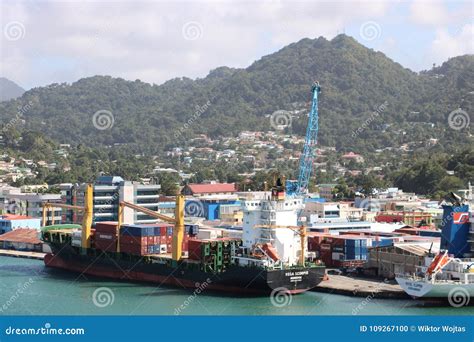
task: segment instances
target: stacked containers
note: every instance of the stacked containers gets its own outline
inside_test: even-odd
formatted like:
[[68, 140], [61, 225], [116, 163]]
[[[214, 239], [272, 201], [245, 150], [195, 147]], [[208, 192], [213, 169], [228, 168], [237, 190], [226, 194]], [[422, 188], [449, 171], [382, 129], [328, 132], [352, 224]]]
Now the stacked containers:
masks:
[[155, 243], [155, 228], [152, 226], [130, 225], [123, 225], [120, 229], [120, 252], [125, 253], [136, 255], [141, 255], [154, 254], [159, 248]]
[[[130, 225], [122, 225], [120, 232], [120, 252], [137, 255], [156, 254], [164, 254], [172, 252], [173, 231], [173, 225], [168, 223], [158, 223], [154, 224]], [[195, 236], [199, 230], [198, 225], [186, 225], [182, 245], [183, 256], [188, 257], [188, 242], [189, 238]]]
[[361, 238], [360, 239], [356, 238], [345, 238], [344, 244], [345, 260], [367, 260], [367, 239]]
[[96, 249], [108, 252], [117, 252], [117, 222], [99, 222], [101, 223], [96, 223], [95, 228], [94, 240]]

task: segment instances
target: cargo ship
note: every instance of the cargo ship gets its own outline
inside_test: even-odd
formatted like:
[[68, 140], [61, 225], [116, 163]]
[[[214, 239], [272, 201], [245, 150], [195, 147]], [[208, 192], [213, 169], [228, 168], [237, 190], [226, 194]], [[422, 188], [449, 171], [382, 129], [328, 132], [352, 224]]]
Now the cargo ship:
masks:
[[427, 264], [420, 268], [420, 273], [413, 275], [397, 276], [396, 279], [398, 283], [407, 294], [417, 299], [438, 299], [454, 301], [466, 305], [470, 303], [470, 298], [474, 296], [474, 259], [459, 259], [451, 257], [445, 253], [439, 254], [434, 258], [427, 258]]
[[[298, 214], [303, 204], [303, 198], [286, 198], [284, 188], [276, 188], [269, 192], [263, 192], [261, 198], [242, 201], [244, 215], [242, 239], [209, 236], [206, 240], [197, 238], [198, 225], [185, 224], [184, 211], [184, 196], [176, 195], [176, 210], [173, 218], [127, 202], [119, 202], [119, 221], [92, 224], [92, 186], [88, 185], [84, 207], [61, 205], [70, 209], [79, 210], [84, 213], [81, 229], [64, 229], [60, 226], [44, 227], [42, 233], [43, 241], [51, 247], [52, 252], [46, 255], [44, 261], [46, 266], [88, 275], [128, 281], [141, 281], [192, 289], [204, 285], [206, 289], [241, 294], [267, 294], [276, 291], [294, 294], [307, 291], [319, 284], [325, 275], [325, 267], [320, 261], [307, 259], [305, 228], [296, 226]], [[162, 223], [142, 225], [122, 223], [123, 213], [126, 209], [137, 210], [163, 221]], [[43, 214], [46, 218], [48, 206], [44, 206]]]
[[404, 274], [396, 276], [396, 280], [403, 290], [415, 299], [427, 300], [448, 301], [450, 305], [455, 307], [474, 304], [470, 300], [474, 293], [474, 236], [473, 221], [469, 211], [469, 205], [461, 203], [457, 197], [453, 195], [454, 201], [453, 205], [443, 205], [443, 218], [441, 224], [442, 229], [440, 250], [438, 254], [425, 257], [425, 264], [418, 267], [414, 274]]

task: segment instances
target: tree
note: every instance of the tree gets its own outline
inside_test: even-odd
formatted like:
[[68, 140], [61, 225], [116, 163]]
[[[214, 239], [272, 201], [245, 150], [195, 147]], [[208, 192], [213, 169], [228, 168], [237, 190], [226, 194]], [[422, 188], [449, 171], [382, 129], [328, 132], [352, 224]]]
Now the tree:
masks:
[[163, 172], [158, 175], [158, 182], [161, 186], [161, 191], [164, 195], [171, 196], [175, 195], [177, 194], [179, 190], [180, 178], [178, 174], [176, 173], [170, 173], [166, 172], [166, 173]]

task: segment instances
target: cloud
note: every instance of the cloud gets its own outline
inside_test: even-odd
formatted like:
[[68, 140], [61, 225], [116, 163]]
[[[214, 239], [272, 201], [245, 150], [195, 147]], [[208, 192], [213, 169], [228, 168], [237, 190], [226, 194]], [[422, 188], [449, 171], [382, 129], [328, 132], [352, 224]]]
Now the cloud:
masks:
[[[24, 37], [14, 41], [8, 40], [3, 33], [0, 39], [0, 74], [28, 87], [56, 82], [71, 82], [83, 77], [99, 74], [140, 80], [152, 83], [161, 83], [171, 78], [185, 76], [193, 78], [203, 77], [211, 70], [220, 66], [245, 67], [262, 56], [277, 51], [285, 45], [306, 37], [313, 38], [323, 36], [330, 39], [347, 27], [356, 27], [353, 32], [357, 32], [361, 22], [374, 20], [382, 24], [390, 15], [390, 11], [398, 5], [390, 1], [352, 1], [348, 2], [292, 1], [228, 1], [172, 2], [162, 1], [74, 2], [7, 2], [2, 4], [1, 23], [2, 30], [9, 22], [16, 21], [22, 23], [25, 29]], [[190, 23], [197, 23], [200, 31], [198, 39], [190, 39], [183, 34], [183, 28]]]
[[439, 64], [451, 57], [461, 55], [474, 53], [474, 24], [464, 24], [458, 31], [451, 34], [445, 30], [438, 30], [436, 33], [436, 37], [431, 46], [431, 53], [436, 62]]
[[462, 22], [467, 22], [472, 14], [472, 4], [470, 1], [458, 2], [459, 7], [452, 8], [448, 7], [449, 2], [444, 2], [437, 0], [433, 1], [423, 0], [416, 0], [411, 3], [410, 10], [410, 18], [412, 22], [420, 25], [431, 26], [435, 26], [439, 27]]

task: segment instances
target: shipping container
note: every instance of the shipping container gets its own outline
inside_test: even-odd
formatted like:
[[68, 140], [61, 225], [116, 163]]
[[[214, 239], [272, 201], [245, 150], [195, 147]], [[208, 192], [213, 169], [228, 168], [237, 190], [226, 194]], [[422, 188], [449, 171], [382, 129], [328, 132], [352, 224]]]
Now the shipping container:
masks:
[[120, 237], [120, 243], [126, 244], [139, 245], [147, 245], [148, 243], [148, 237], [145, 236], [141, 237], [131, 236], [125, 235]]
[[137, 236], [154, 236], [155, 229], [151, 226], [137, 225], [122, 225], [120, 229], [120, 235]]
[[95, 228], [97, 232], [113, 234], [116, 234], [117, 232], [117, 224], [119, 223], [112, 221], [108, 221], [106, 222], [99, 222], [95, 223], [94, 228]]

